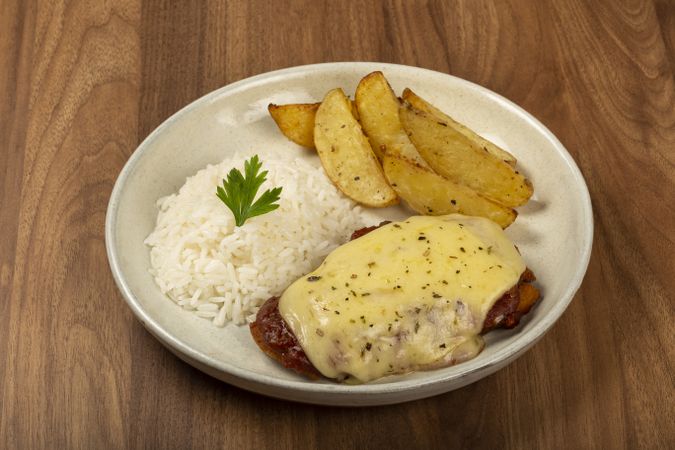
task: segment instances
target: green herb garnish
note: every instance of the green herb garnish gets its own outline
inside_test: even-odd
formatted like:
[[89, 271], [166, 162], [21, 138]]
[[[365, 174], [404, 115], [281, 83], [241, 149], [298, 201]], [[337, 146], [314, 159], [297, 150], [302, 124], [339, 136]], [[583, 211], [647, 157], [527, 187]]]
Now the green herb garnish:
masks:
[[236, 226], [242, 226], [247, 219], [268, 213], [278, 208], [280, 204], [274, 203], [279, 200], [282, 187], [277, 187], [266, 191], [254, 202], [258, 190], [266, 178], [268, 171], [258, 173], [263, 164], [255, 154], [251, 159], [244, 162], [244, 175], [234, 167], [227, 175], [227, 179], [223, 179], [223, 186], [218, 186], [216, 195], [233, 213], [235, 220]]

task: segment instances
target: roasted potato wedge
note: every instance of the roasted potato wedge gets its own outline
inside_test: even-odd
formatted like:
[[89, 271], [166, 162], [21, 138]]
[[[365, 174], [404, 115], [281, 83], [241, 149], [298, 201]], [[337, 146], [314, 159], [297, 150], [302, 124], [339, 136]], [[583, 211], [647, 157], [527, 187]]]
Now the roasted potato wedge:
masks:
[[481, 194], [509, 207], [519, 206], [527, 202], [533, 192], [532, 184], [511, 166], [483, 149], [464, 135], [436, 118], [407, 104], [400, 108], [400, 115], [403, 126], [422, 157], [424, 158], [433, 170], [447, 179], [466, 186]]
[[511, 154], [490, 141], [482, 137], [466, 126], [456, 121], [428, 102], [417, 95], [407, 87], [403, 92], [402, 96], [403, 100], [408, 102], [415, 108], [431, 115], [435, 118], [445, 123], [459, 132], [480, 147], [512, 166], [516, 165], [516, 158]]
[[455, 213], [485, 217], [492, 220], [504, 228], [508, 227], [515, 219], [517, 215], [516, 211], [484, 197], [467, 187], [446, 179], [427, 168], [423, 167], [404, 157], [387, 153], [384, 158], [383, 167], [386, 178], [399, 196], [415, 211], [424, 215], [441, 215]]
[[[282, 105], [268, 104], [268, 111], [280, 130], [288, 139], [297, 144], [309, 148], [314, 148], [314, 129], [315, 115], [321, 103], [306, 103], [304, 104], [286, 104]], [[358, 113], [355, 102], [352, 102], [352, 112], [358, 121]]]
[[414, 146], [403, 129], [399, 116], [399, 109], [400, 103], [382, 72], [377, 71], [369, 74], [362, 79], [357, 87], [355, 95], [355, 102], [363, 129], [369, 140], [374, 152], [381, 162], [385, 152], [406, 157], [425, 167], [429, 167]]
[[340, 88], [329, 91], [317, 111], [315, 116], [314, 135], [315, 146], [327, 176], [344, 194], [361, 204], [373, 207], [384, 207], [397, 203], [398, 197], [385, 178], [380, 165], [359, 123], [353, 115], [351, 103]]
[[268, 110], [270, 114], [282, 133], [290, 140], [299, 145], [310, 148], [314, 148], [314, 126], [315, 114], [319, 107], [320, 103], [312, 103], [310, 104], [291, 104], [281, 105], [269, 104]]

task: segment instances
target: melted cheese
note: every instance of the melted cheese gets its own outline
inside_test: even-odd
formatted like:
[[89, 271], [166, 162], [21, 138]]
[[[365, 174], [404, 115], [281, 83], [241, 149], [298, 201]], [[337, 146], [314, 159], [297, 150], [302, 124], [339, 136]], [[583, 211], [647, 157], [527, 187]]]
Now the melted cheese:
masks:
[[487, 313], [501, 296], [516, 283], [526, 267], [520, 255], [499, 226], [487, 219], [452, 214], [445, 216], [415, 216], [403, 222], [389, 224], [334, 250], [316, 270], [293, 283], [283, 294], [279, 303], [280, 312], [314, 366], [326, 377], [366, 382], [386, 375], [449, 365], [475, 357], [484, 346], [480, 333]]

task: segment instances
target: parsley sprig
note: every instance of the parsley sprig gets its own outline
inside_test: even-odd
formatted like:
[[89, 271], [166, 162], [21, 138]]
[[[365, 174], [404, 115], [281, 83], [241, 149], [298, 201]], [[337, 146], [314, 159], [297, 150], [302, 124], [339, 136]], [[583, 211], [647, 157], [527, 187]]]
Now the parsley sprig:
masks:
[[223, 179], [223, 186], [218, 186], [216, 194], [220, 199], [233, 213], [235, 220], [236, 226], [242, 226], [249, 218], [268, 213], [278, 208], [279, 204], [275, 203], [280, 199], [282, 187], [277, 187], [266, 191], [254, 202], [255, 197], [260, 187], [266, 179], [268, 171], [258, 173], [263, 164], [255, 154], [250, 160], [244, 162], [244, 175], [234, 167], [228, 174], [227, 179]]

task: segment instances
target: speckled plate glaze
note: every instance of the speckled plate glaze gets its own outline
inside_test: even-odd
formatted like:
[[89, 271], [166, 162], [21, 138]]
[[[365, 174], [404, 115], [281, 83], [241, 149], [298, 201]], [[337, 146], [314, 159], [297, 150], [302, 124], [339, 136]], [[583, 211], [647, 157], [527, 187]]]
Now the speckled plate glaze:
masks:
[[[591, 202], [585, 182], [573, 159], [553, 134], [531, 115], [508, 100], [480, 86], [452, 76], [415, 67], [363, 62], [355, 63], [333, 63], [296, 67], [263, 74], [231, 84], [200, 98], [173, 115], [144, 140], [123, 168], [112, 192], [106, 219], [106, 246], [112, 273], [127, 303], [146, 328], [179, 358], [222, 381], [265, 395], [308, 403], [357, 406], [391, 404], [437, 395], [470, 384], [506, 366], [535, 344], [564, 312], [581, 283], [589, 261], [593, 230]], [[327, 90], [337, 87], [352, 95], [360, 78], [374, 70], [383, 71], [398, 94], [407, 86], [482, 135], [511, 151], [519, 159], [519, 169], [534, 182], [535, 197], [519, 211], [519, 218], [507, 231], [536, 275], [544, 298], [516, 330], [500, 330], [487, 335], [487, 348], [474, 360], [446, 369], [389, 377], [365, 385], [351, 386], [325, 381], [308, 381], [277, 365], [256, 347], [246, 327], [229, 326], [218, 328], [171, 303], [160, 291], [149, 274], [149, 250], [142, 242], [155, 226], [157, 198], [175, 192], [188, 177], [210, 163], [217, 163], [236, 149], [251, 150], [266, 148], [298, 153], [320, 168], [316, 155], [287, 141], [266, 112], [267, 103], [320, 102]], [[411, 214], [401, 207], [367, 211], [374, 218], [401, 218]]]

